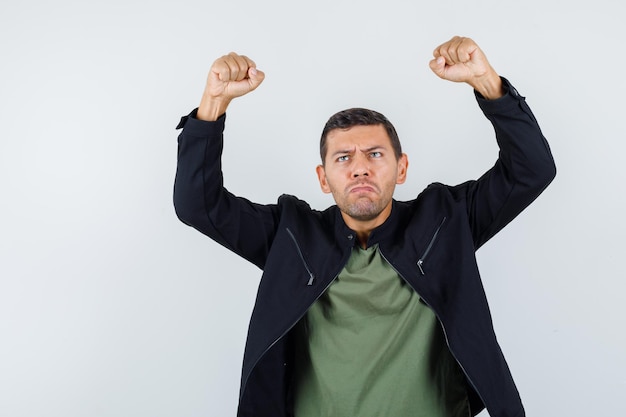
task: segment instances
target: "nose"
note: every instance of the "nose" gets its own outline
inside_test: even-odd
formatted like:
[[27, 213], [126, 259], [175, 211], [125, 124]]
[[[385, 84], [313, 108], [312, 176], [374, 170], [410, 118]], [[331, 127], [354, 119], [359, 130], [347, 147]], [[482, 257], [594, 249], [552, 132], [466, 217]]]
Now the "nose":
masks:
[[359, 157], [355, 156], [353, 160], [352, 173], [353, 178], [357, 178], [361, 176], [370, 176], [370, 171], [368, 161], [366, 157], [362, 155], [357, 156]]

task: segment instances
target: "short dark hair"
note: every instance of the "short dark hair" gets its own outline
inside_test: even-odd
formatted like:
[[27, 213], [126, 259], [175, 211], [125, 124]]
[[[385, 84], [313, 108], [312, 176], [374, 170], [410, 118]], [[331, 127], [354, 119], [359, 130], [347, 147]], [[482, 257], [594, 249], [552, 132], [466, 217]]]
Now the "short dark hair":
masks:
[[400, 158], [402, 154], [402, 150], [399, 138], [395, 128], [389, 120], [381, 113], [371, 110], [363, 108], [352, 108], [338, 112], [329, 118], [323, 129], [320, 141], [320, 154], [323, 165], [325, 162], [325, 158], [327, 151], [327, 136], [332, 130], [339, 129], [348, 129], [354, 126], [359, 126], [382, 125], [385, 129], [390, 139], [391, 143], [396, 159]]

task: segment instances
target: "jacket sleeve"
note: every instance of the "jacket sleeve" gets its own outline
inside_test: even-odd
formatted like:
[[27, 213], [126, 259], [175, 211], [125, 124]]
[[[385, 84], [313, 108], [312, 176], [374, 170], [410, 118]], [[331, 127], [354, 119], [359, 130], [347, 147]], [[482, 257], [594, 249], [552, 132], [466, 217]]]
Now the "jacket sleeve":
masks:
[[244, 198], [235, 196], [224, 188], [223, 181], [221, 158], [223, 147], [223, 132], [225, 124], [225, 114], [213, 123], [195, 119], [196, 109], [190, 115], [183, 117], [177, 128], [183, 128], [178, 137], [178, 158], [174, 189], [174, 205], [177, 216], [184, 223], [195, 228], [212, 239], [263, 269], [275, 232], [278, 219], [278, 205], [264, 205], [253, 203]]
[[538, 197], [556, 176], [556, 167], [548, 144], [534, 116], [524, 99], [506, 79], [502, 78], [506, 94], [497, 100], [487, 100], [475, 92], [479, 106], [494, 128], [499, 149], [498, 158], [494, 166], [477, 180], [457, 186], [455, 191], [464, 194], [467, 204], [467, 210], [476, 250], [497, 233]]

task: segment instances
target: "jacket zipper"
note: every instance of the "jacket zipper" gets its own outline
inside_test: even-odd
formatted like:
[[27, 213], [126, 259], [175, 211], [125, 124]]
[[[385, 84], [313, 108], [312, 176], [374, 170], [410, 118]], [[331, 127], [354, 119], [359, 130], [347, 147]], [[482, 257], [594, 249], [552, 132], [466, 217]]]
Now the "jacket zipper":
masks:
[[[332, 285], [343, 268], [347, 262], [347, 259], [341, 268], [335, 276], [298, 318], [278, 337], [265, 349], [251, 368], [251, 370], [243, 384], [240, 394], [240, 401], [243, 394], [249, 377], [257, 364], [266, 353], [294, 327], [304, 316], [312, 304], [314, 304], [328, 289]], [[306, 268], [306, 263], [303, 258], [294, 236], [291, 231], [287, 227], [287, 231], [294, 241]], [[307, 271], [311, 272], [307, 268]]]
[[[447, 347], [449, 351], [467, 379], [467, 380], [481, 400], [483, 404], [486, 404], [481, 394], [457, 357], [450, 345], [447, 331], [442, 321], [436, 311], [432, 308], [430, 303], [420, 294], [418, 292], [418, 295], [422, 300], [431, 310], [437, 319], [442, 329]], [[412, 288], [411, 284], [409, 282], [384, 255], [380, 249], [378, 250], [383, 258], [404, 281], [408, 285]], [[425, 258], [432, 246], [432, 244], [443, 224], [446, 220], [445, 216], [443, 220], [437, 229], [425, 253], [422, 258]]]
[[432, 248], [437, 238], [440, 231], [447, 219], [445, 216], [435, 231], [426, 249], [420, 258], [417, 263], [417, 265], [422, 275], [426, 275], [423, 269], [423, 264]]
[[289, 235], [293, 241], [298, 253], [301, 260], [306, 270], [309, 275], [309, 279], [307, 285], [310, 286], [312, 285], [315, 279], [314, 275], [311, 271], [305, 259], [298, 243], [294, 235], [289, 228], [286, 228], [286, 230]]

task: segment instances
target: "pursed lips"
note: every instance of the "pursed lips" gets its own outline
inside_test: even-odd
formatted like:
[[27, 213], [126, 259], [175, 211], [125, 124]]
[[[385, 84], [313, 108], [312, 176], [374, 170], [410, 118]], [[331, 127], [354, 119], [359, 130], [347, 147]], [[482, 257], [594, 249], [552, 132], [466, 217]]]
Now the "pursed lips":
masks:
[[379, 188], [375, 186], [375, 185], [368, 182], [359, 182], [348, 187], [348, 192], [351, 193], [373, 192], [377, 192]]

